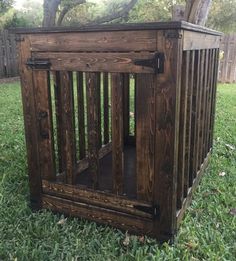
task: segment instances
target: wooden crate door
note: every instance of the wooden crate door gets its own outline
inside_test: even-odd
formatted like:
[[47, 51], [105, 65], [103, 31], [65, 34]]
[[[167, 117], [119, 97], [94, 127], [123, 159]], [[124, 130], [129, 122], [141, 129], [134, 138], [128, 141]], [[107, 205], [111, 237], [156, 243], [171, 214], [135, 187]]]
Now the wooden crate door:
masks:
[[37, 127], [38, 131], [38, 150], [40, 166], [40, 172], [41, 178], [47, 180], [54, 181], [56, 176], [55, 173], [55, 164], [53, 136], [52, 117], [51, 105], [50, 84], [50, 79], [48, 71], [38, 70], [33, 71], [33, 82], [35, 93], [36, 117], [38, 125]]

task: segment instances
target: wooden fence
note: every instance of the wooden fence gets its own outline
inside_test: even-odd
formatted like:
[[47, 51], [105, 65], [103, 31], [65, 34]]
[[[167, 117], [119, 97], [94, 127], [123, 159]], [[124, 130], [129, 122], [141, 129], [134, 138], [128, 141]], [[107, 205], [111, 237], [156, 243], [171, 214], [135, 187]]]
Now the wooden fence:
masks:
[[225, 35], [222, 39], [220, 48], [222, 52], [223, 50], [222, 56], [220, 60], [219, 73], [219, 82], [226, 83], [232, 83], [236, 82], [236, 34], [228, 34], [230, 35]]
[[16, 38], [14, 34], [10, 34], [7, 30], [3, 30], [5, 31], [0, 32], [0, 78], [13, 77], [18, 75], [18, 66], [17, 55]]

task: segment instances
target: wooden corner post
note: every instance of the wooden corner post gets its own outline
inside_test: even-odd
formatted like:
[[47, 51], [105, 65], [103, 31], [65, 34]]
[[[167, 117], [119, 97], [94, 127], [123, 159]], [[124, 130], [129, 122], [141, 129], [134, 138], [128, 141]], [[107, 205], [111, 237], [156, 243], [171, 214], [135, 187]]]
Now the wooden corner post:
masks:
[[27, 151], [28, 171], [29, 175], [30, 191], [30, 202], [32, 209], [37, 210], [41, 208], [41, 186], [40, 169], [38, 148], [39, 148], [38, 134], [38, 130], [36, 112], [35, 95], [33, 87], [33, 76], [32, 69], [26, 66], [27, 59], [31, 57], [30, 45], [29, 36], [25, 36], [20, 38], [23, 40], [19, 42], [19, 64], [21, 79], [21, 86], [24, 116], [25, 136]]
[[177, 209], [176, 204], [177, 185], [178, 155], [179, 131], [180, 92], [181, 84], [182, 47], [182, 30], [169, 30], [164, 32], [159, 30], [157, 33], [157, 48], [158, 52], [164, 53], [165, 58], [164, 67], [164, 73], [156, 75], [155, 110], [155, 170], [154, 193], [153, 203], [157, 206], [159, 212], [154, 222], [154, 232], [160, 241], [173, 240], [176, 230], [177, 223], [176, 220], [176, 213]]

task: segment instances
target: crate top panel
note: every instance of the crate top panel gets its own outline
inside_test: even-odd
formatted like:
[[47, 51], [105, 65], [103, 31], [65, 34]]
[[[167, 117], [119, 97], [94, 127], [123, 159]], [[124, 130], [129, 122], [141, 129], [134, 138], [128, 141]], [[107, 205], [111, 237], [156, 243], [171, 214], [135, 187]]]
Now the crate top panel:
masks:
[[115, 24], [90, 26], [68, 27], [49, 27], [27, 28], [23, 28], [11, 29], [12, 32], [19, 34], [34, 34], [41, 33], [39, 34], [46, 33], [44, 34], [53, 33], [60, 33], [83, 32], [98, 32], [121, 31], [133, 31], [138, 30], [136, 31], [147, 30], [176, 30], [180, 29], [208, 34], [219, 36], [222, 35], [220, 32], [204, 27], [183, 21], [173, 21], [169, 22], [165, 22], [143, 23], [139, 23], [131, 24], [133, 23], [121, 24]]

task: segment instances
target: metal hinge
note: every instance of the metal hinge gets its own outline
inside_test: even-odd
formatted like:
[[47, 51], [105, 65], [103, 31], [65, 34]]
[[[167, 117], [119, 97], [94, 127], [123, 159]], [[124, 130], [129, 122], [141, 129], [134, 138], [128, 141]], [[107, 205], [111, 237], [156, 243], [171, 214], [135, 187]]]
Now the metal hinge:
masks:
[[158, 219], [160, 216], [160, 207], [158, 205], [154, 205], [149, 207], [150, 206], [134, 205], [134, 208], [143, 212], [145, 212], [152, 215], [154, 219]]
[[44, 70], [50, 69], [51, 63], [49, 59], [41, 59], [33, 58], [29, 58], [26, 63], [26, 65], [33, 69], [46, 69]]
[[138, 59], [134, 61], [134, 64], [137, 65], [147, 67], [149, 67], [153, 69], [155, 74], [165, 73], [164, 72], [164, 53], [155, 53], [153, 58], [149, 59]]

